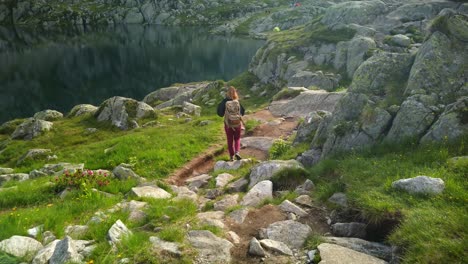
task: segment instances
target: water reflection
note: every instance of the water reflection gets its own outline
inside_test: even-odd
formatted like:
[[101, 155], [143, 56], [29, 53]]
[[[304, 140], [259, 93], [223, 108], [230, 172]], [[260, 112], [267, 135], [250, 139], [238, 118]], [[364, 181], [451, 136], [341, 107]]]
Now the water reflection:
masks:
[[14, 29], [0, 28], [0, 122], [19, 117], [28, 117], [36, 112], [47, 108], [67, 112], [76, 104], [87, 103], [97, 105], [111, 96], [118, 95], [141, 100], [145, 95], [158, 88], [165, 87], [177, 82], [181, 83], [205, 80], [230, 79], [246, 69], [251, 58], [263, 43], [255, 40], [209, 35], [201, 28], [171, 28], [159, 26], [145, 26], [135, 25], [88, 30], [73, 30], [65, 32], [39, 32], [26, 29]]

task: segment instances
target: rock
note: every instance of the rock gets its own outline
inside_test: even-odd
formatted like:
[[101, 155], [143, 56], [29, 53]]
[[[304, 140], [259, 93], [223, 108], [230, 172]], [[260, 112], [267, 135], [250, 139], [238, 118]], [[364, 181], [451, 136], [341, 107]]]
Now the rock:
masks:
[[197, 189], [203, 187], [207, 185], [209, 180], [211, 180], [212, 176], [207, 174], [204, 174], [190, 178], [185, 181], [186, 184], [188, 184], [190, 189], [196, 188]]
[[338, 193], [334, 193], [328, 200], [328, 202], [338, 205], [342, 207], [348, 207], [347, 198], [346, 194], [339, 192]]
[[298, 144], [304, 142], [311, 142], [313, 138], [314, 135], [323, 119], [327, 116], [331, 116], [331, 113], [326, 111], [318, 110], [320, 111], [313, 111], [308, 114], [307, 115], [304, 119], [304, 123], [303, 121], [298, 127], [295, 139], [294, 140], [294, 144]]
[[311, 180], [307, 179], [303, 184], [297, 187], [296, 187], [295, 191], [297, 194], [304, 195], [305, 193], [306, 197], [315, 187], [314, 183]]
[[234, 176], [228, 173], [221, 173], [223, 174], [219, 174], [216, 178], [216, 188], [222, 188], [228, 184], [234, 177]]
[[199, 254], [197, 258], [198, 263], [230, 263], [231, 259], [230, 249], [233, 247], [233, 244], [227, 240], [219, 238], [213, 234], [209, 231], [205, 230], [194, 230], [188, 232], [188, 240], [193, 247], [197, 250]]
[[55, 110], [50, 110], [48, 109], [43, 111], [35, 113], [33, 117], [36, 119], [48, 121], [55, 121], [63, 118], [63, 114]]
[[269, 239], [262, 239], [264, 240], [260, 240], [260, 242], [261, 246], [262, 246], [268, 250], [285, 255], [291, 256], [294, 254], [293, 253], [289, 247], [285, 244], [281, 242]]
[[117, 96], [106, 100], [101, 105], [95, 114], [98, 122], [110, 121], [113, 125], [123, 130], [126, 130], [132, 128], [132, 120], [142, 118], [151, 117], [155, 115], [155, 113], [152, 107], [142, 102], [139, 102], [133, 99], [122, 97]]
[[47, 245], [52, 242], [56, 240], [56, 236], [50, 231], [46, 231], [42, 234], [43, 240], [43, 245]]
[[269, 160], [271, 161], [266, 161], [259, 164], [251, 168], [251, 172], [249, 176], [250, 180], [249, 187], [250, 188], [258, 183], [258, 182], [271, 179], [274, 175], [276, 173], [284, 169], [288, 168], [303, 169], [303, 167], [300, 163], [295, 160], [289, 160], [285, 161], [281, 160]]
[[406, 36], [401, 34], [398, 34], [391, 37], [390, 42], [398, 46], [403, 47], [409, 47], [411, 43], [411, 42], [410, 38]]
[[300, 195], [293, 201], [296, 203], [304, 206], [311, 207], [313, 206], [312, 199], [309, 195]]
[[37, 238], [38, 235], [42, 233], [44, 226], [45, 225], [41, 225], [37, 226], [27, 230], [28, 235], [33, 238]]
[[144, 197], [158, 199], [164, 199], [171, 198], [171, 194], [166, 191], [163, 189], [156, 186], [143, 186], [139, 187], [133, 187], [130, 192], [130, 195], [134, 195], [137, 197]]
[[286, 220], [274, 223], [268, 226], [265, 230], [264, 238], [270, 239], [285, 243], [289, 248], [296, 249], [300, 249], [309, 235], [313, 230], [307, 225], [297, 222], [293, 220]]
[[185, 186], [179, 186], [181, 187], [174, 186], [173, 190], [176, 194], [177, 192], [177, 197], [174, 198], [174, 200], [188, 199], [194, 201], [195, 203], [198, 199], [198, 195]]
[[45, 247], [38, 251], [33, 260], [32, 259], [32, 264], [48, 264], [55, 250], [57, 245], [60, 240], [55, 240], [50, 243], [48, 243]]
[[69, 117], [73, 117], [90, 114], [90, 115], [94, 115], [98, 109], [96, 106], [88, 104], [80, 104], [73, 107], [68, 115]]
[[140, 24], [144, 22], [144, 18], [142, 14], [138, 8], [133, 8], [128, 11], [124, 19], [124, 22], [128, 24]]
[[249, 190], [247, 194], [243, 197], [241, 204], [241, 205], [246, 206], [251, 206], [253, 207], [258, 205], [263, 201], [266, 199], [270, 199], [273, 198], [272, 194], [273, 188], [273, 184], [272, 182], [268, 180], [264, 180], [257, 183], [254, 187]]
[[299, 162], [304, 166], [307, 167], [311, 167], [319, 162], [321, 157], [322, 152], [320, 149], [316, 148], [312, 148], [312, 149], [306, 151], [300, 154], [296, 159]]
[[370, 242], [359, 238], [337, 237], [323, 237], [323, 240], [327, 243], [337, 244], [337, 245], [351, 249], [356, 251], [382, 259], [387, 261], [391, 261], [393, 257], [393, 252], [392, 247], [380, 243], [374, 242]]
[[29, 174], [21, 173], [15, 173], [13, 174], [8, 174], [0, 175], [0, 185], [4, 183], [4, 182], [13, 181], [11, 180], [20, 181], [24, 181], [29, 179]]
[[445, 187], [445, 184], [443, 180], [439, 178], [433, 178], [426, 176], [417, 176], [417, 177], [399, 180], [392, 183], [392, 187], [395, 189], [400, 189], [412, 194], [431, 194], [436, 195], [442, 193]]
[[23, 163], [25, 161], [30, 160], [45, 159], [49, 156], [52, 155], [52, 151], [49, 149], [31, 149], [21, 157], [19, 159], [17, 162], [17, 165], [19, 165]]
[[320, 110], [329, 112], [333, 112], [338, 101], [343, 97], [344, 93], [332, 92], [327, 92], [323, 90], [313, 90], [309, 91], [303, 92], [291, 100], [274, 101], [270, 104], [269, 109], [271, 113], [275, 116], [286, 116], [301, 117], [305, 118], [309, 114], [314, 111], [318, 111]]
[[157, 237], [151, 236], [149, 239], [152, 244], [154, 249], [161, 252], [168, 253], [174, 256], [181, 256], [182, 254], [177, 243], [169, 242], [162, 240]]
[[303, 217], [307, 216], [309, 214], [301, 208], [296, 205], [288, 200], [284, 200], [279, 206], [280, 209], [284, 212], [289, 213], [293, 213], [298, 216]]
[[289, 77], [287, 86], [296, 87], [312, 87], [329, 91], [333, 91], [338, 87], [341, 77], [340, 75], [334, 76], [336, 75], [324, 75], [322, 71], [313, 72], [309, 71], [299, 71], [290, 78]]
[[0, 175], [9, 174], [11, 174], [15, 171], [11, 168], [1, 168], [0, 166]]
[[53, 125], [53, 123], [48, 121], [41, 120], [33, 118], [29, 118], [17, 127], [10, 137], [13, 139], [21, 139], [30, 140], [36, 137], [41, 135], [43, 133], [48, 131], [52, 129]]
[[242, 224], [247, 216], [249, 212], [250, 211], [246, 208], [242, 208], [234, 211], [229, 214], [229, 217], [233, 220], [238, 224]]
[[459, 157], [454, 157], [447, 160], [447, 164], [449, 169], [456, 171], [468, 171], [468, 156], [457, 156]]
[[436, 2], [409, 2], [406, 4], [400, 6], [395, 10], [388, 14], [388, 18], [389, 17], [403, 21], [416, 21], [429, 20], [435, 17], [442, 9], [447, 8], [453, 7], [456, 3], [452, 3], [443, 1], [438, 1]]
[[260, 243], [254, 236], [249, 243], [249, 248], [248, 252], [250, 255], [263, 257], [266, 256], [265, 252]]
[[87, 233], [89, 229], [89, 227], [85, 225], [70, 225], [65, 228], [65, 235], [67, 235], [74, 239], [79, 239], [84, 237]]
[[2, 251], [9, 254], [19, 258], [24, 258], [31, 262], [33, 257], [37, 252], [43, 248], [42, 244], [36, 240], [32, 238], [21, 236], [13, 236], [0, 242], [0, 251]]
[[214, 167], [214, 171], [225, 170], [236, 170], [242, 167], [246, 164], [248, 164], [252, 163], [252, 160], [248, 159], [241, 159], [243, 160], [238, 160], [231, 162], [222, 161], [218, 161], [216, 162]]
[[365, 238], [366, 236], [366, 225], [362, 223], [352, 222], [350, 223], [336, 223], [331, 226], [332, 231], [333, 235], [340, 237], [348, 237]]
[[349, 43], [347, 51], [347, 64], [346, 66], [348, 77], [352, 78], [355, 72], [359, 67], [366, 59], [366, 55], [369, 50], [377, 48], [373, 39], [365, 37], [357, 37], [352, 39]]
[[51, 176], [56, 175], [54, 176], [59, 176], [67, 172], [67, 173], [72, 174], [79, 170], [80, 171], [84, 171], [84, 165], [83, 163], [79, 164], [61, 163], [56, 163], [58, 164], [45, 164], [39, 171]]
[[210, 212], [198, 213], [197, 216], [198, 220], [199, 218], [199, 223], [202, 225], [206, 225], [218, 227], [222, 229], [225, 227], [224, 222], [223, 224], [224, 215], [225, 215], [223, 211], [208, 211]]
[[322, 264], [326, 263], [345, 264], [382, 264], [387, 263], [386, 261], [364, 254], [347, 248], [332, 244], [322, 243], [317, 247], [320, 253], [321, 261]]
[[244, 178], [241, 178], [227, 185], [226, 190], [228, 193], [232, 193], [245, 192], [248, 184], [248, 180]]
[[74, 240], [69, 237], [70, 236], [64, 236], [66, 237], [62, 240], [61, 240], [56, 244], [55, 249], [49, 261], [49, 264], [60, 264], [72, 262], [76, 262], [81, 263], [83, 259], [83, 256], [78, 253], [77, 246]]
[[124, 237], [132, 235], [132, 230], [131, 232], [119, 218], [112, 226], [109, 230], [107, 234], [107, 237], [111, 244], [119, 244], [123, 237]]
[[240, 238], [235, 232], [231, 231], [230, 231], [227, 233], [229, 237], [231, 242], [235, 244], [239, 244], [240, 242]]
[[234, 194], [232, 195], [227, 195], [222, 199], [214, 203], [214, 210], [219, 211], [226, 211], [226, 210], [235, 206], [238, 205], [237, 199], [238, 201], [239, 196], [238, 194]]
[[386, 12], [387, 8], [384, 2], [376, 0], [375, 1], [369, 0], [371, 1], [360, 1], [356, 2], [352, 1], [340, 3], [333, 5], [326, 10], [321, 22], [331, 28], [337, 25], [342, 24], [356, 24], [363, 25], [368, 24], [372, 22], [380, 15]]
[[[151, 106], [156, 106], [158, 103], [163, 102], [169, 101], [169, 100], [181, 97], [185, 97], [187, 95], [191, 95], [195, 90], [200, 88], [200, 86], [198, 85], [184, 85], [186, 86], [174, 87], [168, 87], [159, 89], [149, 94], [144, 97], [143, 102], [144, 102]], [[182, 104], [183, 102], [179, 103]], [[186, 100], [189, 101], [191, 100]]]
[[114, 168], [112, 172], [115, 176], [117, 178], [120, 180], [133, 179], [138, 179], [141, 177], [135, 173], [127, 164], [120, 164], [120, 165]]
[[263, 151], [268, 152], [276, 139], [271, 137], [246, 137], [241, 140], [241, 147], [244, 148], [254, 148]]
[[183, 105], [183, 112], [190, 115], [195, 116], [200, 116], [201, 114], [201, 107], [187, 102], [184, 102]]
[[205, 198], [212, 200], [213, 200], [222, 195], [223, 195], [223, 191], [219, 189], [207, 189], [206, 191]]

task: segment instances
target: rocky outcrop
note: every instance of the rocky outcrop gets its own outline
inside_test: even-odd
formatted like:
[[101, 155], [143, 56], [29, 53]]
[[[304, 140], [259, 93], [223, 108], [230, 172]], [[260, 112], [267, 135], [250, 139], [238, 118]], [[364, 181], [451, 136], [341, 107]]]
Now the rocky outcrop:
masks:
[[233, 247], [233, 244], [227, 240], [218, 237], [209, 231], [205, 230], [194, 230], [188, 232], [187, 238], [190, 243], [198, 252], [197, 259], [198, 263], [230, 263], [231, 259], [230, 249]]
[[144, 118], [154, 118], [156, 115], [153, 108], [147, 104], [143, 102], [139, 102], [133, 99], [116, 96], [106, 100], [101, 104], [95, 115], [98, 122], [110, 121], [111, 124], [123, 130], [127, 130], [133, 128], [138, 127], [136, 120]]
[[274, 240], [285, 243], [289, 247], [294, 249], [298, 249], [302, 247], [306, 239], [312, 231], [310, 227], [308, 226], [292, 220], [287, 220], [274, 223], [268, 226], [264, 231], [263, 236], [266, 238]]
[[266, 180], [270, 180], [274, 175], [276, 173], [283, 169], [289, 168], [298, 169], [303, 169], [303, 166], [298, 162], [294, 160], [282, 161], [284, 160], [274, 160], [270, 161], [266, 161], [259, 164], [251, 168], [250, 177], [249, 188], [253, 187], [253, 186], [262, 181]]
[[52, 129], [53, 125], [53, 123], [51, 122], [33, 118], [29, 118], [17, 127], [10, 137], [13, 139], [21, 139], [30, 140]]
[[383, 264], [387, 263], [386, 261], [376, 258], [375, 257], [340, 246], [332, 244], [324, 243], [317, 246], [320, 253], [321, 261], [320, 263], [350, 264]]
[[22, 258], [28, 259], [30, 262], [34, 256], [37, 252], [43, 248], [42, 244], [34, 239], [28, 237], [18, 236], [13, 236], [8, 239], [6, 239], [0, 242], [0, 251], [2, 251], [17, 257]]
[[400, 189], [413, 194], [438, 194], [442, 193], [445, 188], [445, 184], [443, 180], [439, 178], [433, 178], [426, 176], [418, 176], [414, 178], [404, 179], [396, 181], [392, 183], [392, 187], [396, 189]]
[[63, 118], [63, 114], [55, 110], [52, 110], [48, 109], [43, 111], [35, 113], [33, 117], [36, 119], [38, 119], [48, 121], [54, 121]]
[[79, 116], [89, 114], [94, 115], [95, 113], [98, 109], [96, 106], [88, 104], [81, 104], [74, 106], [69, 113], [68, 116], [71, 117]]
[[378, 16], [385, 13], [387, 9], [386, 3], [378, 0], [371, 0], [369, 1], [355, 1], [345, 2], [334, 5], [327, 9], [323, 18], [321, 22], [331, 28], [337, 25], [344, 24], [358, 24], [362, 25], [369, 24], [375, 20]]

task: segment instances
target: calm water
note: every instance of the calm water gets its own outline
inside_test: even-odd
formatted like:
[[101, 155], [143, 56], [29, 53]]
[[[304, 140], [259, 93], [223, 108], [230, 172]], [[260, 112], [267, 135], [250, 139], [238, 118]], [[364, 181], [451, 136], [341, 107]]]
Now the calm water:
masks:
[[159, 88], [166, 87], [172, 84], [206, 80], [228, 80], [247, 69], [249, 61], [263, 42], [255, 40], [223, 36], [214, 36], [199, 28], [171, 28], [159, 26], [140, 26], [135, 25], [92, 30], [76, 29], [63, 32], [42, 32], [24, 29], [0, 28], [0, 123], [15, 118], [32, 116], [35, 112], [47, 109], [55, 109], [66, 114], [75, 104], [86, 103], [98, 105], [106, 99], [116, 95], [142, 100], [145, 95]]

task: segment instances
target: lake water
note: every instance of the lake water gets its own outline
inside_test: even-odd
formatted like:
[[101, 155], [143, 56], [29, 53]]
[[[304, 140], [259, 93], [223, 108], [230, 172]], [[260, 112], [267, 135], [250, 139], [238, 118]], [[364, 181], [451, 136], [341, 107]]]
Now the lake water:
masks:
[[167, 87], [172, 84], [208, 80], [228, 80], [246, 70], [251, 59], [264, 42], [256, 40], [227, 36], [218, 36], [210, 35], [202, 28], [172, 28], [160, 26], [149, 26], [133, 25], [96, 29], [72, 29], [65, 31], [37, 31], [25, 29], [16, 29], [0, 27], [0, 123], [14, 118], [29, 117], [36, 112], [46, 109], [53, 109], [66, 113], [75, 105], [83, 103], [98, 105], [106, 99], [116, 95], [142, 100], [145, 95], [159, 88]]

